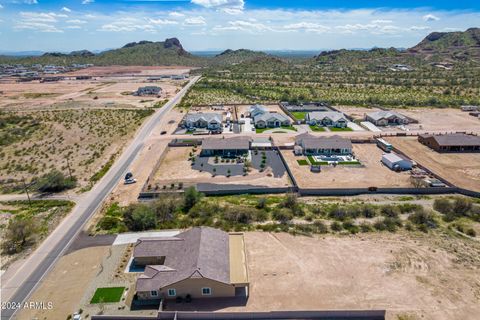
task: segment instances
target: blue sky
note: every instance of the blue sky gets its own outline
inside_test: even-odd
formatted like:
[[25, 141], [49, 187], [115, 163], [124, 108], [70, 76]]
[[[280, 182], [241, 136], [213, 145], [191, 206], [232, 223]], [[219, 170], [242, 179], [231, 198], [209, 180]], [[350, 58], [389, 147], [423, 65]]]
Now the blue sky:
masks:
[[161, 41], [169, 37], [178, 37], [187, 50], [233, 49], [244, 48], [259, 50], [278, 50], [287, 49], [308, 50], [383, 47], [411, 47], [432, 31], [445, 31], [464, 30], [470, 27], [478, 27], [480, 23], [480, 1], [419, 1], [313, 0], [277, 1], [255, 0], [179, 0], [175, 1], [157, 0], [74, 0], [64, 1], [42, 0], [0, 0], [0, 51], [24, 51], [29, 50], [52, 51], [67, 51], [83, 49], [95, 50], [119, 47], [128, 42], [143, 40]]

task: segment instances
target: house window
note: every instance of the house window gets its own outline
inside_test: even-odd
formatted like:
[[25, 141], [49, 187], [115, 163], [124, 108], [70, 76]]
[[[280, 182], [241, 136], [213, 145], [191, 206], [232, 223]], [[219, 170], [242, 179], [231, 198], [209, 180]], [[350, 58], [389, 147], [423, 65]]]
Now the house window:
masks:
[[202, 295], [211, 295], [211, 288], [207, 287], [203, 287], [205, 288], [202, 288]]
[[176, 296], [176, 289], [168, 289], [168, 296], [172, 297], [175, 296]]
[[158, 291], [154, 290], [153, 289], [150, 293], [151, 297], [157, 297], [158, 295]]

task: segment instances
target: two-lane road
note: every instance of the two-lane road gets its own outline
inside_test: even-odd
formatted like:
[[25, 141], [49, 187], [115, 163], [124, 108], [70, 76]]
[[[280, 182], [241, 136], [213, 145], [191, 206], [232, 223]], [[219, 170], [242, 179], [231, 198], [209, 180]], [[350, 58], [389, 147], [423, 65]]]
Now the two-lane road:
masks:
[[[2, 281], [1, 292], [1, 302], [10, 302], [21, 303], [27, 300], [35, 288], [62, 255], [97, 209], [127, 171], [146, 140], [165, 115], [180, 101], [187, 91], [200, 77], [195, 77], [159, 110], [154, 113], [141, 127], [133, 140], [108, 172], [93, 189], [78, 200], [77, 204], [73, 210], [52, 233], [25, 261], [16, 271], [13, 275]], [[2, 320], [11, 319], [17, 311], [16, 309], [5, 309], [0, 311]]]

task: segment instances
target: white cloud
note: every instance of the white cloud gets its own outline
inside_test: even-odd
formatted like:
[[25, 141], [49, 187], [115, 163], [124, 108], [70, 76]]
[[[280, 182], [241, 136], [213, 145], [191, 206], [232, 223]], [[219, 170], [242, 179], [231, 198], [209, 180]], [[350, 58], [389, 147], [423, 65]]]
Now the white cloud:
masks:
[[88, 21], [77, 19], [73, 19], [69, 20], [66, 20], [67, 23], [72, 24], [86, 24], [87, 22]]
[[67, 18], [68, 16], [64, 14], [58, 14], [51, 12], [47, 13], [43, 12], [20, 12], [20, 16], [22, 21], [26, 21], [45, 22], [57, 22], [59, 17], [60, 18]]
[[156, 32], [155, 27], [150, 24], [144, 24], [141, 20], [134, 18], [130, 18], [126, 17], [121, 19], [116, 20], [111, 23], [103, 24], [99, 30], [99, 31], [116, 32], [130, 32], [139, 31], [152, 32]]
[[422, 17], [424, 21], [436, 21], [440, 20], [440, 18], [432, 14], [427, 14]]
[[71, 8], [70, 10], [68, 7], [64, 7], [60, 10], [66, 12], [71, 12]]
[[205, 7], [205, 8], [209, 8], [228, 9], [226, 8], [232, 9], [243, 10], [244, 6], [244, 0], [192, 0], [191, 2], [194, 4]]
[[81, 26], [75, 25], [68, 25], [70, 26], [66, 26], [65, 29], [81, 29]]
[[0, 4], [0, 9], [3, 9], [4, 8], [3, 5]]
[[59, 29], [55, 26], [51, 24], [47, 23], [30, 21], [21, 21], [14, 25], [14, 29], [19, 30], [33, 30], [38, 32], [55, 33], [61, 33], [64, 31], [60, 29]]
[[331, 30], [331, 28], [317, 23], [309, 22], [298, 22], [300, 23], [289, 24], [284, 26], [284, 29], [288, 31], [293, 31], [304, 30], [308, 32], [312, 32], [321, 33]]
[[169, 16], [174, 17], [183, 17], [186, 15], [184, 14], [179, 12], [173, 11], [175, 12], [171, 12], [170, 11]]
[[82, 3], [82, 5], [87, 5], [95, 2], [95, 0], [83, 0]]
[[196, 17], [190, 17], [185, 19], [184, 24], [184, 25], [191, 26], [195, 26], [206, 25], [206, 21], [204, 17], [200, 16]]
[[29, 5], [34, 4], [38, 4], [38, 1], [36, 0], [24, 0], [23, 3], [27, 4], [31, 4]]
[[177, 21], [162, 19], [156, 19], [151, 18], [147, 19], [149, 22], [155, 25], [174, 25], [179, 23]]
[[376, 24], [389, 24], [394, 22], [391, 20], [378, 19], [376, 20], [371, 21], [371, 23]]

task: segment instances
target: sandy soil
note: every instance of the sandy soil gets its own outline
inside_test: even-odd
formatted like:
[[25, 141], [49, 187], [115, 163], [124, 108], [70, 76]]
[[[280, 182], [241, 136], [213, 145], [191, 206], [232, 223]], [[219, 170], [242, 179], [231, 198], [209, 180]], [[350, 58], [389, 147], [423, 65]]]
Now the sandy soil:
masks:
[[343, 106], [335, 106], [335, 108], [347, 115], [352, 117], [355, 119], [362, 119], [362, 121], [365, 117], [365, 114], [373, 112], [380, 111], [381, 109], [373, 107], [368, 108], [366, 107]]
[[83, 75], [98, 76], [121, 75], [135, 74], [148, 75], [168, 75], [187, 74], [191, 69], [190, 67], [174, 66], [95, 66], [85, 69], [77, 70], [77, 71], [65, 74], [66, 75]]
[[61, 258], [31, 297], [29, 301], [35, 301], [52, 302], [54, 307], [50, 310], [23, 310], [17, 314], [17, 319], [31, 319], [35, 318], [42, 319], [65, 319], [70, 314], [77, 311], [80, 305], [80, 301], [90, 282], [100, 270], [100, 266], [104, 257], [109, 252], [109, 247], [95, 247], [76, 251]]
[[318, 173], [312, 173], [309, 166], [300, 166], [296, 161], [300, 159], [306, 159], [306, 157], [294, 155], [292, 150], [283, 150], [282, 153], [296, 180], [300, 187], [309, 188], [362, 188], [375, 186], [376, 187], [411, 187], [410, 174], [406, 172], [397, 173], [387, 168], [380, 162], [383, 152], [373, 144], [353, 144], [353, 152], [364, 167], [352, 166], [339, 166], [335, 167], [329, 166], [322, 166], [322, 172]]
[[[242, 114], [246, 117], [249, 112], [249, 108], [253, 105], [248, 104], [250, 105], [238, 105], [237, 108], [237, 112], [240, 119], [241, 115]], [[276, 112], [286, 116], [286, 115], [278, 105], [262, 105], [270, 112]]]
[[193, 185], [197, 183], [241, 184], [246, 184], [278, 187], [289, 186], [289, 181], [287, 173], [281, 178], [274, 178], [271, 174], [271, 169], [267, 168], [264, 172], [260, 172], [252, 168], [250, 173], [246, 176], [225, 177], [220, 175], [213, 177], [210, 173], [197, 171], [191, 169], [191, 165], [188, 160], [189, 154], [193, 149], [187, 148], [177, 147], [179, 148], [171, 148], [164, 159], [159, 169], [152, 180], [152, 186], [158, 184], [159, 186], [168, 185], [171, 183], [183, 182], [185, 186]]
[[[397, 319], [397, 315], [411, 314], [412, 319], [475, 319], [480, 312], [480, 285], [477, 272], [480, 265], [479, 253], [480, 247], [478, 243], [473, 243], [454, 238], [445, 239], [437, 235], [421, 235], [417, 237], [406, 234], [371, 234], [352, 237], [311, 237], [293, 236], [283, 233], [277, 234], [250, 232], [245, 234], [250, 282], [250, 296], [246, 307], [228, 309], [231, 310], [293, 310], [316, 309], [387, 309], [388, 319]], [[459, 256], [463, 256], [465, 260], [459, 260]]]
[[455, 131], [480, 132], [480, 120], [469, 115], [468, 112], [463, 112], [458, 109], [444, 109], [419, 108], [415, 109], [409, 109], [401, 110], [401, 113], [413, 118], [419, 121], [419, 124], [411, 124], [406, 127], [410, 129], [417, 129], [443, 131]]
[[431, 170], [438, 175], [460, 187], [476, 191], [480, 191], [480, 153], [439, 153], [418, 142], [417, 137], [407, 137], [403, 138], [397, 137], [390, 137], [386, 139], [400, 150], [417, 162]]

